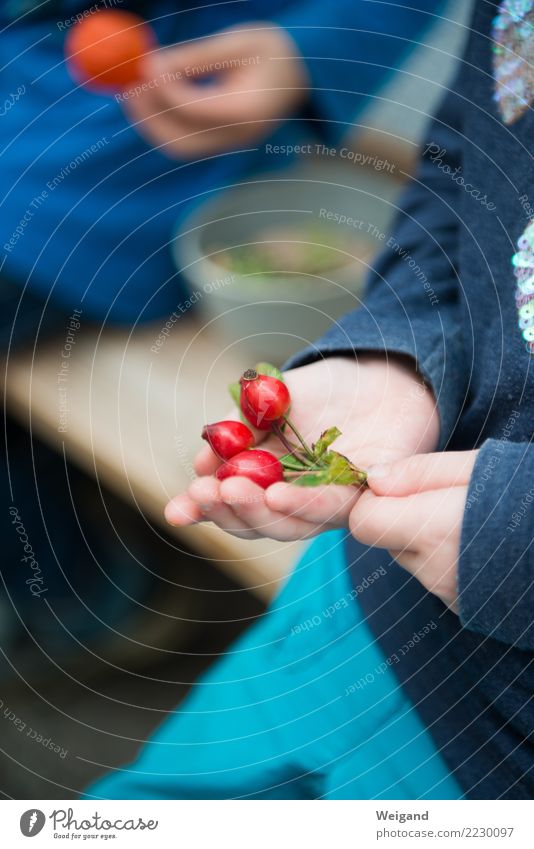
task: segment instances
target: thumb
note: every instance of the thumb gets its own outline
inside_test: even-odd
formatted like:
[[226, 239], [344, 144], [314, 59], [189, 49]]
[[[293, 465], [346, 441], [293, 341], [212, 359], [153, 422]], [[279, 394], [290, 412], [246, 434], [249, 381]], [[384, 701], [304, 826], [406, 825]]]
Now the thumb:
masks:
[[399, 497], [414, 494], [418, 492], [468, 485], [478, 452], [473, 451], [420, 454], [391, 463], [372, 466], [368, 469], [368, 485], [376, 495]]

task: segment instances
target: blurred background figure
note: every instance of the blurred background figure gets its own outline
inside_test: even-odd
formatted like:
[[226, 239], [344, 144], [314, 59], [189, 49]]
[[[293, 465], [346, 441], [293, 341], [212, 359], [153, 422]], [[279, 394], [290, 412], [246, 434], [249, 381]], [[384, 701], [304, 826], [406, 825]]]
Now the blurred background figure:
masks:
[[[91, 5], [65, 0], [35, 3], [12, 0], [2, 5], [0, 20], [4, 26], [0, 47], [2, 90], [16, 99], [2, 117], [1, 238], [4, 277], [69, 312], [83, 304], [84, 317], [132, 322], [165, 315], [174, 308], [181, 280], [176, 280], [169, 249], [175, 226], [203, 196], [273, 163], [264, 143], [294, 144], [315, 134], [333, 143], [342, 136], [359, 112], [414, 46], [442, 4], [436, 0], [416, 0], [408, 5], [367, 0], [336, 0], [328, 4], [315, 0], [253, 0], [207, 6], [198, 2], [104, 2]], [[129, 90], [116, 97], [103, 97], [73, 83], [64, 61], [64, 40], [84, 10], [96, 15], [101, 7], [136, 11], [150, 21], [163, 50], [145, 58], [146, 90], [138, 94]]]
[[[173, 265], [170, 247], [176, 227], [200, 200], [253, 173], [292, 161], [268, 154], [274, 145], [290, 147], [314, 138], [335, 143], [414, 46], [441, 3], [415, 0], [407, 8], [392, 2], [257, 0], [208, 6], [194, 2], [96, 2], [8, 0], [1, 7], [0, 73], [5, 100], [0, 121], [0, 246], [1, 341], [4, 355], [32, 345], [52, 331], [64, 340], [89, 322], [132, 324], [169, 315], [184, 292], [184, 283]], [[82, 643], [104, 636], [137, 605], [150, 599], [158, 579], [138, 564], [111, 527], [93, 514], [83, 477], [11, 423], [6, 423], [7, 466], [3, 467], [3, 592], [2, 632], [5, 648], [26, 641], [63, 659]], [[77, 22], [110, 8], [135, 11], [151, 22], [161, 49], [144, 58], [145, 86], [105, 97], [75, 83], [64, 62], [64, 41]], [[28, 569], [21, 568], [20, 535], [38, 557], [39, 576], [46, 574], [46, 605], [34, 605], [39, 583], [27, 584]], [[7, 511], [15, 504], [18, 520]]]

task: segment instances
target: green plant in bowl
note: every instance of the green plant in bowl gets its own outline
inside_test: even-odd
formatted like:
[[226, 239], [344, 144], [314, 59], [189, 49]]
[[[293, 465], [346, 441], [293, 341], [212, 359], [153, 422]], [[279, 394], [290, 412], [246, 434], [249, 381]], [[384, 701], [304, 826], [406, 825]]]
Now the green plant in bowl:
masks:
[[254, 243], [218, 248], [213, 255], [214, 262], [239, 275], [254, 275], [269, 274], [276, 277], [289, 273], [312, 275], [321, 275], [348, 265], [353, 262], [355, 257], [365, 258], [371, 253], [369, 241], [355, 235], [333, 234], [332, 229], [315, 225], [307, 228], [295, 228], [288, 230], [265, 230], [259, 233], [257, 239]]

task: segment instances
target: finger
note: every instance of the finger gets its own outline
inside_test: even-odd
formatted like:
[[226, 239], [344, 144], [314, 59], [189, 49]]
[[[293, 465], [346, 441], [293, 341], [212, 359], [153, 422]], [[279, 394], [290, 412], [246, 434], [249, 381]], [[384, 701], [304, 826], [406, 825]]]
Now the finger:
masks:
[[255, 25], [249, 32], [245, 27], [229, 29], [176, 45], [162, 48], [150, 54], [151, 68], [154, 72], [181, 72], [186, 79], [195, 76], [209, 75], [219, 70], [213, 65], [222, 64], [230, 70], [239, 64], [239, 59], [250, 58], [250, 44], [254, 38], [254, 34], [259, 27]]
[[376, 496], [372, 491], [368, 490], [363, 493], [350, 514], [349, 525], [352, 535], [364, 545], [398, 551], [418, 549], [418, 541], [422, 526], [428, 519], [428, 505], [425, 504], [426, 494], [410, 496], [404, 498]]
[[201, 86], [194, 83], [168, 82], [160, 84], [159, 92], [160, 110], [163, 114], [166, 110], [175, 121], [181, 119], [185, 126], [199, 130], [216, 128], [228, 134], [243, 124], [260, 120], [263, 116], [257, 107], [260, 103], [259, 93], [270, 90], [266, 82], [250, 74], [247, 79], [243, 72], [242, 77], [233, 79], [231, 85], [222, 78]]
[[392, 551], [388, 552], [398, 564], [420, 581], [426, 589], [439, 597], [453, 612], [458, 613], [458, 604], [455, 589], [457, 582], [457, 561], [453, 560], [446, 564], [440, 560], [438, 569], [431, 561], [435, 561], [435, 550], [425, 556], [421, 553], [405, 550], [398, 552]]
[[254, 529], [262, 536], [281, 541], [304, 539], [320, 531], [316, 523], [306, 522], [298, 518], [294, 518], [270, 509], [266, 502], [269, 489], [265, 490], [245, 478], [235, 477], [225, 480], [221, 485], [220, 493], [223, 501], [232, 508], [238, 518], [245, 524]]
[[313, 523], [328, 523], [334, 527], [347, 527], [350, 513], [363, 491], [353, 487], [332, 485], [306, 488], [298, 487], [283, 483], [276, 483], [266, 491], [266, 502], [270, 509], [286, 515], [304, 520]]
[[377, 496], [370, 490], [365, 491], [349, 516], [349, 526], [352, 534], [365, 545], [397, 551], [427, 552], [434, 551], [455, 534], [462, 522], [467, 492], [467, 486], [429, 491], [403, 497], [391, 497]]
[[188, 495], [200, 510], [204, 521], [211, 521], [230, 534], [247, 539], [255, 539], [259, 537], [256, 531], [241, 521], [232, 508], [223, 502], [220, 491], [221, 485], [214, 477], [202, 477], [193, 482], [189, 488]]
[[130, 123], [151, 144], [162, 147], [162, 152], [186, 158], [206, 156], [225, 147], [229, 148], [239, 146], [240, 136], [252, 135], [256, 128], [255, 122], [240, 124], [240, 120], [248, 120], [249, 116], [241, 116], [236, 124], [227, 113], [216, 119], [211, 104], [213, 98], [206, 100], [204, 121], [199, 122], [189, 109], [189, 105], [200, 99], [205, 101], [206, 95], [200, 87], [189, 84], [185, 85], [169, 80], [168, 74], [149, 78], [146, 71], [144, 76], [150, 79], [151, 87], [140, 91], [135, 91], [121, 100], [121, 106]]
[[138, 133], [163, 154], [171, 158], [190, 159], [194, 161], [226, 149], [230, 149], [248, 144], [248, 138], [240, 138], [242, 128], [233, 126], [208, 129], [186, 124], [178, 113], [167, 106], [163, 108], [154, 99], [140, 98], [123, 103], [123, 109], [128, 119]]
[[395, 560], [403, 565], [401, 562], [401, 557], [410, 555], [413, 557], [418, 557], [414, 552], [410, 552], [406, 550], [399, 550], [391, 549], [387, 552], [393, 560]]
[[220, 491], [220, 483], [216, 478], [209, 476], [203, 476], [194, 480], [189, 487], [187, 494], [200, 508], [204, 512], [210, 509], [217, 504], [221, 502]]
[[173, 498], [166, 506], [164, 512], [165, 518], [168, 523], [177, 527], [183, 527], [204, 521], [205, 519], [198, 505], [189, 497], [187, 493], [183, 493]]
[[209, 445], [205, 445], [200, 450], [196, 456], [194, 462], [194, 469], [199, 476], [212, 476], [220, 466], [222, 462], [213, 451]]
[[[268, 82], [268, 74], [264, 70], [266, 62], [263, 58], [250, 56], [250, 50], [243, 49], [242, 36], [238, 43], [231, 35], [224, 34], [187, 45], [160, 50], [147, 56], [144, 65], [144, 75], [153, 82], [153, 88], [166, 106], [183, 111], [184, 118], [198, 125], [211, 126], [216, 123], [242, 120], [249, 115], [254, 115], [257, 105], [257, 89], [264, 87]], [[210, 77], [209, 82], [198, 84], [206, 76]]]
[[206, 520], [214, 523], [222, 530], [238, 538], [252, 540], [260, 538], [261, 534], [240, 520], [233, 509], [222, 502], [212, 504], [209, 508], [205, 508], [203, 512]]
[[413, 574], [417, 571], [417, 567], [420, 563], [421, 555], [417, 552], [406, 549], [402, 550], [389, 550], [388, 552], [392, 559], [393, 559], [402, 567]]
[[392, 463], [371, 466], [368, 470], [368, 483], [373, 492], [378, 495], [403, 496], [419, 492], [468, 485], [477, 456], [478, 451], [463, 451], [415, 455]]

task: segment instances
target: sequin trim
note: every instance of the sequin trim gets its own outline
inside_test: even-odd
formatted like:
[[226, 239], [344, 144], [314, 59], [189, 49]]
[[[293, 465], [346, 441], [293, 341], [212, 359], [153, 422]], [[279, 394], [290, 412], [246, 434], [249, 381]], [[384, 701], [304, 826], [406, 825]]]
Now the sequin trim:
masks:
[[518, 325], [528, 352], [534, 355], [534, 218], [527, 226], [517, 242], [517, 251], [512, 257], [512, 264], [517, 284], [515, 298], [518, 317]]
[[526, 110], [534, 99], [534, 0], [502, 0], [499, 11], [493, 21], [492, 31], [493, 47], [493, 63], [495, 83], [494, 99], [504, 122], [510, 124], [517, 120]]

